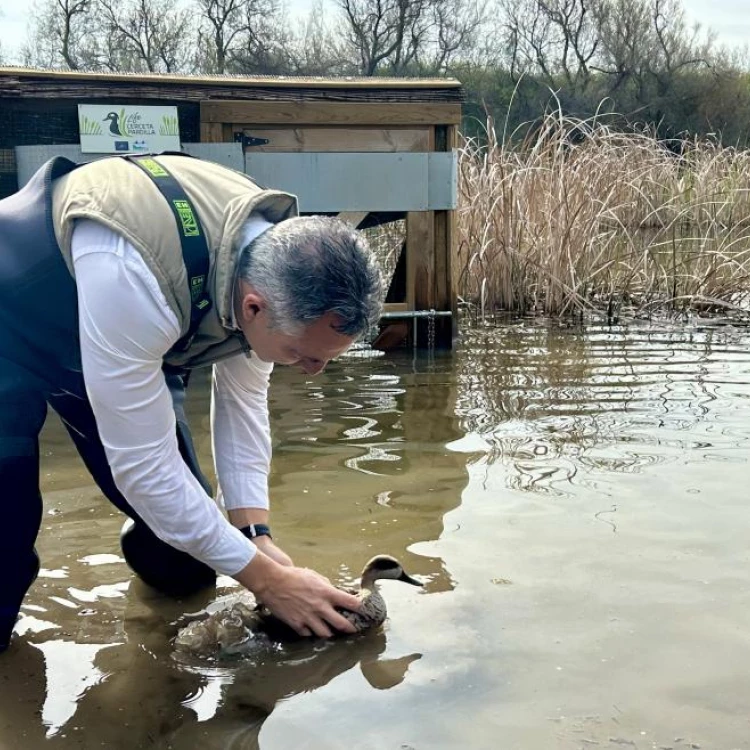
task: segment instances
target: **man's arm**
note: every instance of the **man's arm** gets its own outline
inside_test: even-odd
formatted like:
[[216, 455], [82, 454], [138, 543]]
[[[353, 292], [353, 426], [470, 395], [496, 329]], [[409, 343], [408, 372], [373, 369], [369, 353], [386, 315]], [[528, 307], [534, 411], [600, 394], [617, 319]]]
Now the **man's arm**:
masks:
[[[212, 429], [214, 460], [219, 481], [221, 498], [233, 524], [239, 527], [254, 523], [267, 524], [269, 519], [268, 476], [271, 457], [271, 440], [267, 399], [270, 374], [274, 366], [261, 361], [254, 355], [247, 357], [239, 355], [219, 362], [214, 366], [212, 394]], [[356, 598], [331, 586], [327, 579], [312, 570], [292, 567], [292, 560], [265, 535], [254, 540], [260, 552], [247, 566], [234, 577], [257, 596], [267, 607], [303, 635], [331, 636], [332, 628], [347, 632], [354, 630], [334, 608], [357, 609], [359, 604]]]
[[[231, 523], [239, 528], [254, 524], [269, 525], [269, 505], [268, 478], [271, 456], [271, 441], [267, 397], [272, 364], [263, 362], [255, 356], [240, 355], [219, 362], [214, 366], [211, 404], [213, 452], [216, 472], [219, 482], [219, 499], [227, 511]], [[253, 540], [259, 549], [283, 565], [292, 565], [292, 559], [267, 536], [260, 536]]]
[[73, 252], [78, 290], [80, 340], [84, 378], [102, 442], [118, 489], [138, 514], [163, 541], [196, 557], [220, 572], [231, 575], [246, 566], [256, 552], [255, 547], [226, 522], [216, 504], [208, 497], [179, 454], [171, 397], [161, 369], [164, 355], [180, 336], [180, 328], [154, 278], [135, 249], [107, 228], [88, 221], [78, 223], [73, 235]]

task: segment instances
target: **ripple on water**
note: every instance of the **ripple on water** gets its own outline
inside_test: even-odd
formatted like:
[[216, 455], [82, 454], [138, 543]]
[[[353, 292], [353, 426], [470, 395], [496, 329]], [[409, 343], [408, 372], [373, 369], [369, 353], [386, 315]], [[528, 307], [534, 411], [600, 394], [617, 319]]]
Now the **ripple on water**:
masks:
[[487, 445], [478, 460], [503, 463], [508, 469], [508, 487], [566, 493], [566, 483], [576, 483], [590, 471], [636, 473], [652, 465], [679, 460], [686, 450], [709, 460], [737, 460], [736, 451], [750, 438], [750, 422], [740, 415], [748, 415], [750, 394], [750, 336], [742, 330], [667, 330], [636, 325], [615, 330], [594, 327], [578, 329], [533, 326], [472, 334], [460, 349], [457, 376], [460, 382], [457, 409], [464, 432]]

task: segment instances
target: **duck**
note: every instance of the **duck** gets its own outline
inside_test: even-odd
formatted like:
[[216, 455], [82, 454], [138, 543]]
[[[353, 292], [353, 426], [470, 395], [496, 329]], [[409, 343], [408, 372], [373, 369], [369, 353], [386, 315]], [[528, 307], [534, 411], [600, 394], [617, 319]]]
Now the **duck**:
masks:
[[422, 587], [422, 583], [406, 573], [401, 564], [397, 559], [389, 555], [380, 554], [370, 559], [363, 569], [360, 580], [359, 590], [348, 590], [360, 600], [360, 611], [354, 611], [339, 609], [337, 610], [360, 632], [382, 625], [387, 618], [387, 608], [386, 603], [377, 585], [378, 580], [389, 579], [401, 581], [415, 586]]
[[[177, 652], [201, 657], [240, 653], [250, 643], [300, 641], [302, 637], [260, 603], [252, 603], [245, 600], [239, 600], [199, 619], [194, 620], [179, 630], [174, 640], [174, 647]], [[422, 587], [422, 583], [406, 573], [401, 563], [390, 555], [380, 554], [371, 558], [362, 569], [359, 587], [343, 589], [359, 598], [360, 604], [359, 612], [336, 608], [360, 633], [379, 627], [387, 618], [387, 606], [377, 584], [379, 580], [391, 579]], [[340, 636], [345, 633], [334, 633]]]

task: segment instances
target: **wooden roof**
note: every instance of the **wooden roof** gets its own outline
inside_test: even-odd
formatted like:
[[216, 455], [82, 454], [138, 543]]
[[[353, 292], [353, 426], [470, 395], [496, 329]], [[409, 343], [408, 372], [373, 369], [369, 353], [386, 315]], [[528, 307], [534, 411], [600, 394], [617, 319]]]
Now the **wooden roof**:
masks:
[[373, 101], [403, 101], [460, 102], [465, 99], [459, 80], [447, 78], [323, 77], [293, 76], [250, 76], [228, 75], [193, 76], [171, 74], [97, 73], [63, 70], [46, 70], [16, 67], [0, 67], [0, 98], [96, 98], [109, 97], [165, 98], [189, 101], [197, 101], [215, 98], [220, 99]]

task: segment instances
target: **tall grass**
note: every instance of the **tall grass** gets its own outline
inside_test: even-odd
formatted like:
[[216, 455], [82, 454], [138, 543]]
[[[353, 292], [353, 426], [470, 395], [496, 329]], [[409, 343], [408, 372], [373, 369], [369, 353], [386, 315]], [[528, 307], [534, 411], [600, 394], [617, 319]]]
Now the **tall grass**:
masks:
[[584, 120], [567, 118], [558, 113], [549, 115], [532, 131], [499, 141], [490, 122], [485, 140], [466, 140], [459, 153], [458, 284], [460, 298], [484, 316], [498, 310], [559, 316], [587, 311], [604, 311], [613, 319], [626, 310], [638, 315], [658, 310], [719, 309], [743, 310], [750, 301], [750, 153], [722, 146], [710, 141], [671, 141], [668, 148], [650, 132], [622, 134], [598, 119]]

